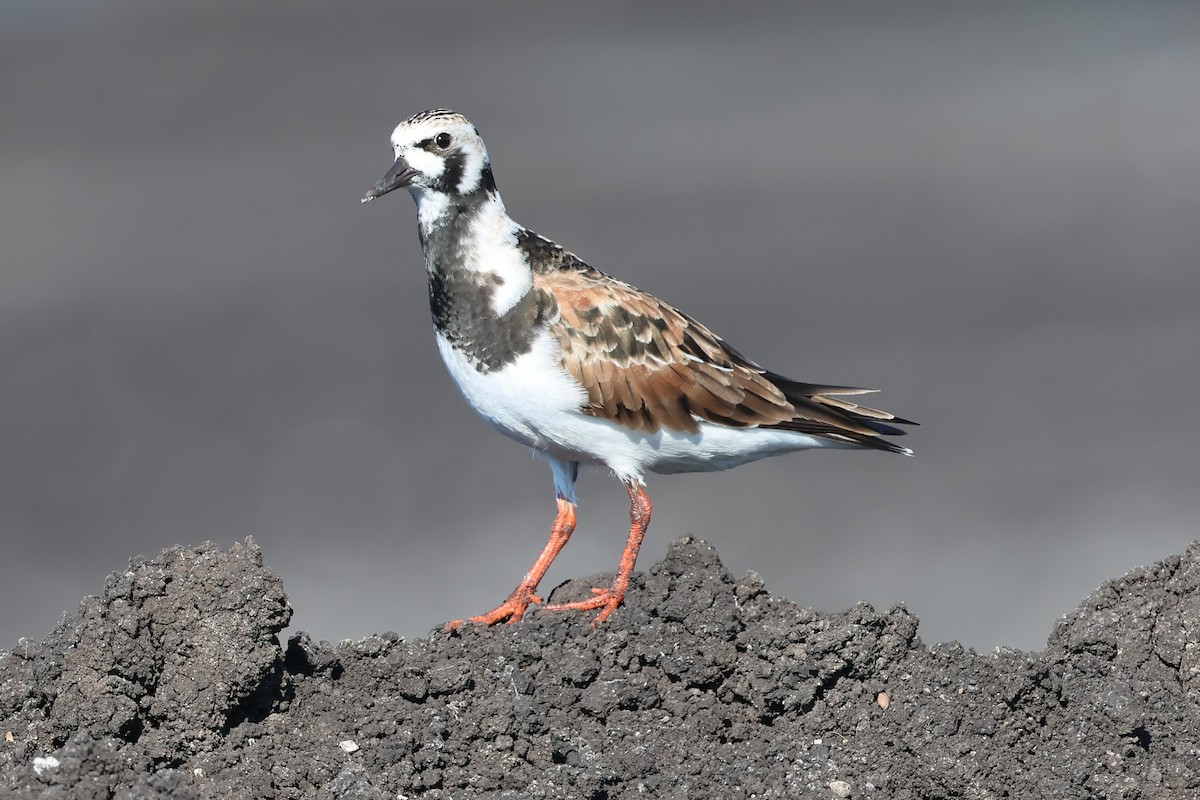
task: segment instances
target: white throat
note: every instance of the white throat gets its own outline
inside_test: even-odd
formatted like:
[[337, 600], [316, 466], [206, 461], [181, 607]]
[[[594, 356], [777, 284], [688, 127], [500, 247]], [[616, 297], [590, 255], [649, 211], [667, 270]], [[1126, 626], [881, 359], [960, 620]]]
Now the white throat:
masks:
[[450, 197], [444, 193], [432, 191], [420, 186], [413, 185], [408, 188], [416, 203], [418, 212], [418, 224], [423, 236], [427, 236], [444, 223], [448, 216], [448, 210], [450, 206]]

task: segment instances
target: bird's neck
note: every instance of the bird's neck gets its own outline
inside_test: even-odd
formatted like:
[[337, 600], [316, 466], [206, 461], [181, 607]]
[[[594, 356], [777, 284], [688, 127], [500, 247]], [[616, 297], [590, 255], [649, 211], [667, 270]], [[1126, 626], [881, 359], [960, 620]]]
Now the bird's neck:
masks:
[[470, 195], [450, 195], [421, 189], [413, 192], [418, 206], [419, 231], [432, 291], [436, 283], [443, 291], [451, 287], [459, 287], [452, 297], [443, 300], [467, 302], [468, 295], [473, 295], [472, 302], [478, 303], [481, 295], [486, 295], [486, 303], [474, 310], [478, 314], [490, 313], [499, 316], [505, 314], [526, 296], [532, 288], [532, 274], [528, 260], [518, 245], [518, 238], [524, 229], [509, 217], [499, 194], [493, 190], [476, 192]]

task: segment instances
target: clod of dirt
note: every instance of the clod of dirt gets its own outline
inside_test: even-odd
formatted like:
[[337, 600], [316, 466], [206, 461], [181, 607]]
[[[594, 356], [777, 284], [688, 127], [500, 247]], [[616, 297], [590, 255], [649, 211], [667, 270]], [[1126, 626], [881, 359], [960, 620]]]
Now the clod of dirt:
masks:
[[[1106, 584], [1058, 624], [1042, 654], [1003, 649], [983, 656], [953, 644], [927, 648], [917, 636], [918, 620], [901, 606], [880, 613], [864, 603], [838, 614], [819, 613], [768, 594], [755, 574], [734, 581], [707, 542], [681, 538], [663, 561], [636, 575], [623, 607], [601, 628], [592, 632], [584, 614], [533, 614], [520, 624], [411, 641], [387, 633], [335, 648], [299, 633], [281, 650], [277, 637], [291, 617], [282, 586], [250, 539], [225, 551], [211, 544], [168, 550], [109, 577], [102, 597], [89, 598], [42, 643], [23, 642], [0, 656], [0, 731], [0, 796], [19, 798], [594, 798], [942, 798], [1183, 798], [1200, 794], [1200, 546]], [[562, 586], [554, 599], [569, 599], [606, 580], [602, 576]]]

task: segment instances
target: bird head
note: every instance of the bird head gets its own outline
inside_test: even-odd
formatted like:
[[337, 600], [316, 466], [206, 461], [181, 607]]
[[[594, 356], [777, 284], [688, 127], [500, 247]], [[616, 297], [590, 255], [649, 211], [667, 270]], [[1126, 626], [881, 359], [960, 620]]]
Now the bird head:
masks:
[[486, 146], [473, 124], [463, 115], [444, 109], [434, 109], [416, 114], [398, 125], [390, 138], [396, 161], [383, 177], [362, 198], [363, 204], [399, 188], [408, 188], [418, 200], [422, 193], [429, 192], [447, 196], [468, 196], [482, 191], [494, 192], [495, 187]]

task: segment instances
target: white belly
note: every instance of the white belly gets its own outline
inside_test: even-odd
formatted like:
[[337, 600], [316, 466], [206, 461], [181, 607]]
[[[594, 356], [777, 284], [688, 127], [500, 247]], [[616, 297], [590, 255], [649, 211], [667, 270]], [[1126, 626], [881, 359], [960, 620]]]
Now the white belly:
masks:
[[452, 347], [441, 333], [437, 333], [436, 340], [445, 365], [467, 401], [484, 419], [505, 434], [531, 447], [546, 451], [562, 440], [564, 433], [560, 428], [570, 416], [582, 416], [579, 411], [586, 401], [586, 391], [558, 366], [559, 354], [557, 345], [548, 333], [542, 332], [534, 341], [530, 351], [502, 369], [484, 373], [477, 371], [471, 361]]
[[722, 470], [770, 456], [815, 447], [854, 447], [849, 445], [793, 432], [762, 428], [736, 429], [702, 421], [698, 433], [664, 431], [651, 434], [631, 431], [615, 423], [584, 414], [581, 410], [587, 400], [586, 391], [559, 366], [559, 350], [552, 338], [544, 333], [535, 340], [531, 351], [502, 369], [482, 374], [439, 333], [436, 340], [444, 362], [468, 403], [492, 426], [523, 444], [568, 460], [607, 465], [623, 480], [640, 479], [645, 472], [672, 473]]

